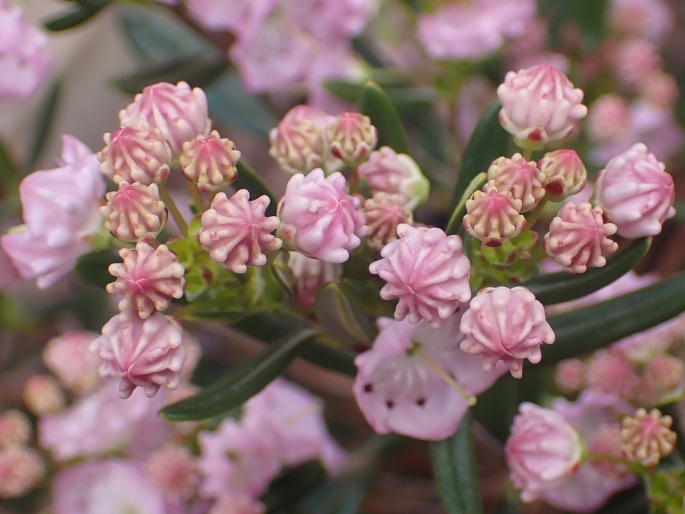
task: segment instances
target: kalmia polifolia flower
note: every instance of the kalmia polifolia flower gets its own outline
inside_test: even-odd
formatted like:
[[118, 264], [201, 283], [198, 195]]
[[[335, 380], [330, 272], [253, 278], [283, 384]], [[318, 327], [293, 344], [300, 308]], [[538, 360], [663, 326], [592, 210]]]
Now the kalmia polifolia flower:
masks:
[[668, 354], [662, 354], [654, 357], [645, 365], [638, 389], [638, 393], [643, 404], [654, 405], [665, 403], [665, 401], [674, 396], [679, 397], [683, 392], [685, 372], [685, 363], [681, 358]]
[[380, 193], [399, 196], [401, 204], [412, 212], [417, 206], [425, 202], [428, 197], [430, 184], [414, 160], [409, 155], [396, 153], [392, 148], [385, 146], [370, 154], [368, 161], [361, 164], [358, 169], [359, 176], [366, 180], [370, 189], [373, 194]]
[[133, 102], [119, 112], [120, 126], [135, 126], [144, 121], [151, 129], [159, 129], [170, 146], [174, 155], [180, 153], [184, 142], [193, 140], [199, 135], [208, 135], [211, 127], [211, 121], [208, 117], [207, 99], [204, 92], [199, 88], [192, 88], [185, 82], [180, 82], [176, 85], [161, 82], [144, 88], [141, 94], [136, 95]]
[[518, 153], [509, 158], [500, 157], [493, 161], [487, 171], [488, 180], [501, 192], [508, 191], [512, 194], [513, 198], [522, 202], [519, 212], [527, 212], [535, 208], [545, 195], [545, 190], [542, 185], [544, 177], [534, 161], [527, 161]]
[[360, 199], [347, 194], [345, 190], [346, 182], [344, 176], [337, 171], [326, 178], [322, 169], [315, 169], [307, 175], [295, 174], [288, 182], [285, 193], [278, 205], [278, 216], [282, 222], [277, 233], [287, 246], [308, 256], [332, 263], [341, 263], [348, 260], [350, 251], [361, 245], [361, 238], [367, 234], [368, 228], [362, 215], [357, 211], [361, 203]]
[[592, 138], [599, 142], [615, 141], [621, 138], [627, 129], [630, 116], [630, 107], [627, 101], [618, 95], [610, 94], [599, 97], [590, 107], [587, 122], [587, 131]]
[[673, 178], [665, 170], [665, 166], [650, 152], [644, 144], [639, 143], [634, 145], [628, 150], [610, 160], [604, 169], [599, 172], [595, 184], [595, 203], [603, 208], [608, 219], [618, 227], [617, 234], [630, 239], [660, 234], [665, 220], [675, 215], [673, 205], [675, 197]]
[[366, 161], [369, 155], [376, 145], [378, 140], [378, 130], [371, 122], [369, 117], [355, 112], [346, 112], [338, 115], [329, 124], [327, 128], [326, 137], [332, 154], [350, 167], [355, 167]]
[[398, 321], [407, 318], [410, 323], [417, 323], [422, 319], [436, 327], [455, 313], [461, 303], [469, 301], [471, 294], [469, 285], [470, 271], [470, 263], [467, 257], [463, 254], [461, 238], [456, 235], [448, 236], [439, 228], [414, 227], [407, 224], [400, 224], [397, 228], [398, 239], [386, 245], [381, 251], [381, 259], [370, 264], [369, 271], [387, 282], [380, 291], [380, 296], [385, 300], [399, 299], [394, 316]]
[[103, 327], [102, 335], [91, 343], [90, 350], [102, 359], [99, 371], [101, 376], [120, 378], [120, 394], [122, 398], [128, 398], [136, 387], [142, 387], [148, 397], [154, 396], [163, 385], [173, 389], [179, 384], [181, 368], [185, 358], [185, 349], [182, 343], [182, 330], [176, 322], [160, 313], [155, 313], [143, 320], [133, 313], [125, 312], [112, 317]]
[[396, 195], [389, 195], [381, 192], [376, 194], [370, 199], [365, 200], [362, 211], [369, 229], [367, 240], [369, 247], [375, 250], [379, 250], [388, 243], [397, 239], [397, 227], [401, 224], [407, 224], [411, 225], [413, 222], [413, 216], [410, 210], [401, 204], [401, 198]]
[[17, 228], [1, 238], [1, 244], [24, 279], [37, 279], [37, 286], [42, 289], [49, 287], [71, 271], [78, 257], [91, 250], [90, 240], [101, 230], [102, 218], [98, 210], [105, 187], [105, 182], [98, 169], [98, 160], [88, 147], [72, 136], [64, 135], [61, 157], [58, 161], [60, 168], [34, 172], [21, 181], [20, 190], [25, 225]]
[[556, 385], [562, 392], [570, 394], [579, 392], [584, 387], [586, 378], [585, 365], [580, 359], [566, 359], [558, 363], [555, 370], [554, 380]]
[[52, 64], [52, 60], [48, 52], [48, 38], [43, 32], [26, 20], [23, 10], [9, 0], [0, 0], [0, 99], [26, 99], [33, 95], [46, 78]]
[[120, 182], [118, 191], [113, 191], [106, 194], [107, 204], [99, 209], [105, 218], [105, 226], [118, 240], [129, 242], [152, 241], [165, 225], [168, 217], [168, 212], [165, 204], [161, 199], [157, 184], [146, 185], [138, 183], [130, 184], [126, 182]]
[[673, 76], [663, 71], [658, 71], [649, 75], [641, 86], [640, 91], [641, 97], [648, 103], [668, 110], [672, 109], [679, 96], [679, 89], [678, 84]]
[[634, 90], [642, 86], [649, 77], [660, 70], [662, 65], [661, 59], [658, 48], [651, 42], [643, 38], [633, 38], [622, 42], [618, 46], [611, 60], [615, 74], [619, 82], [624, 86]]
[[323, 285], [329, 282], [339, 282], [342, 276], [343, 269], [341, 264], [337, 263], [331, 263], [308, 257], [298, 252], [290, 251], [288, 254], [288, 259], [287, 264], [293, 275], [293, 279], [291, 286], [296, 302], [301, 306], [307, 308], [314, 304], [316, 296]]
[[523, 148], [540, 149], [549, 143], [560, 141], [568, 137], [573, 131], [577, 122], [587, 115], [587, 107], [581, 103], [584, 95], [583, 91], [574, 87], [565, 74], [549, 64], [542, 64], [515, 72], [511, 71], [506, 74], [504, 83], [499, 86], [497, 92], [503, 106], [499, 116], [502, 127], [513, 135], [517, 145]]
[[543, 175], [543, 185], [552, 200], [557, 201], [574, 194], [578, 193], [585, 187], [587, 180], [587, 171], [582, 161], [578, 155], [574, 150], [564, 149], [546, 153], [543, 158], [539, 163], [539, 167]]
[[136, 126], [125, 126], [113, 133], [105, 133], [103, 137], [106, 145], [97, 155], [100, 162], [100, 171], [117, 184], [124, 182], [130, 183], [137, 182], [147, 185], [165, 180], [170, 170], [169, 166], [172, 156], [170, 146], [159, 129], [150, 130], [145, 121]]
[[544, 245], [547, 254], [563, 267], [565, 271], [572, 273], [584, 273], [588, 267], [603, 267], [606, 263], [606, 257], [617, 250], [618, 244], [608, 237], [616, 233], [616, 225], [604, 222], [601, 207], [592, 207], [590, 203], [585, 202], [578, 205], [570, 202], [564, 205], [550, 224], [549, 230], [545, 236]]
[[520, 234], [526, 223], [525, 217], [521, 213], [522, 201], [514, 198], [510, 192], [506, 190], [500, 191], [494, 183], [490, 182], [480, 191], [476, 191], [466, 202], [467, 213], [463, 219], [463, 226], [471, 235], [479, 239], [486, 245], [492, 247], [499, 247], [506, 241]]
[[543, 408], [526, 401], [519, 406], [519, 413], [515, 418], [505, 449], [507, 463], [514, 486], [521, 491], [521, 498], [525, 503], [538, 499], [543, 493], [560, 485], [574, 473], [580, 464], [582, 453], [582, 445], [578, 433], [561, 415], [553, 410]]
[[460, 347], [462, 351], [475, 355], [481, 355], [483, 366], [486, 371], [491, 371], [499, 361], [505, 362], [513, 377], [521, 378], [523, 370], [523, 358], [536, 365], [541, 359], [540, 345], [553, 343], [556, 336], [546, 319], [544, 307], [527, 288], [520, 287], [509, 288], [502, 286], [484, 288], [472, 299], [469, 308], [464, 314], [461, 321], [460, 330], [466, 337], [462, 341]]
[[663, 0], [610, 0], [607, 20], [612, 28], [622, 34], [627, 35], [641, 36], [660, 44], [669, 34], [673, 26], [674, 17], [670, 5]]
[[663, 458], [671, 454], [674, 450], [677, 434], [671, 430], [673, 420], [670, 415], [665, 416], [657, 409], [653, 409], [648, 413], [645, 409], [639, 408], [634, 416], [625, 417], [622, 422], [621, 431], [621, 437], [623, 441], [623, 448], [626, 458], [652, 468]]
[[242, 154], [236, 148], [234, 143], [229, 138], [221, 138], [218, 132], [214, 129], [207, 138], [200, 134], [195, 140], [183, 142], [183, 150], [179, 157], [181, 169], [186, 178], [195, 183], [202, 192], [210, 192], [229, 184], [233, 182], [237, 176], [236, 164]]
[[60, 386], [59, 382], [53, 377], [47, 374], [35, 374], [28, 378], [25, 383], [22, 393], [22, 399], [30, 412], [37, 416], [41, 416], [59, 411], [64, 407], [66, 400], [64, 393]]
[[59, 380], [63, 387], [75, 392], [82, 393], [91, 390], [99, 383], [98, 369], [99, 359], [89, 351], [89, 344], [97, 338], [98, 334], [90, 332], [73, 330], [64, 333], [49, 340], [46, 345], [42, 355], [43, 363]]
[[12, 445], [4, 448], [0, 448], [0, 498], [16, 498], [24, 495], [33, 488], [38, 485], [45, 475], [45, 466], [38, 452], [23, 445]]
[[491, 372], [486, 372], [478, 364], [478, 359], [459, 350], [459, 341], [463, 337], [458, 330], [459, 316], [458, 312], [436, 329], [424, 322], [418, 324], [381, 318], [378, 323], [380, 332], [371, 349], [357, 356], [354, 360], [358, 370], [354, 385], [354, 394], [358, 404], [367, 421], [376, 432], [382, 434], [393, 432], [425, 440], [440, 440], [451, 436], [456, 430], [468, 408], [476, 402], [474, 396], [488, 389], [507, 369], [500, 364]]
[[194, 496], [199, 485], [199, 476], [196, 459], [187, 448], [173, 443], [169, 443], [153, 452], [146, 460], [144, 464], [144, 470], [159, 491], [166, 496], [188, 499]]
[[21, 411], [14, 409], [9, 409], [0, 413], [0, 448], [11, 445], [24, 444], [29, 440], [32, 431], [31, 427], [31, 423], [26, 415]]
[[138, 243], [134, 249], [124, 248], [119, 251], [119, 255], [123, 259], [123, 263], [114, 263], [109, 266], [109, 272], [116, 278], [115, 282], [108, 284], [106, 288], [109, 293], [125, 297], [119, 303], [118, 307], [122, 312], [131, 311], [144, 320], [156, 311], [162, 312], [167, 309], [173, 298], [180, 299], [183, 295], [185, 280], [185, 270], [174, 253], [165, 245], [160, 245], [156, 248], [146, 243]]
[[246, 273], [248, 265], [255, 266], [263, 266], [267, 260], [265, 253], [281, 249], [282, 241], [271, 233], [280, 225], [278, 217], [265, 215], [265, 211], [269, 204], [269, 198], [265, 195], [249, 202], [249, 192], [245, 189], [240, 189], [229, 200], [224, 192], [219, 192], [212, 201], [211, 208], [204, 212], [201, 219], [202, 227], [198, 235], [198, 240], [201, 246], [208, 251], [212, 260], [221, 263], [228, 269], [236, 273]]

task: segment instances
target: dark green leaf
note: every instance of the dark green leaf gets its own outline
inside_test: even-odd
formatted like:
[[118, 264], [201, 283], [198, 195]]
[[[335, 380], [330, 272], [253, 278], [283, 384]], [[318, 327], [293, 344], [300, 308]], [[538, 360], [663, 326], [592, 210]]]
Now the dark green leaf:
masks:
[[567, 358], [578, 356], [605, 346], [635, 333], [640, 332], [673, 318], [685, 310], [685, 273], [681, 273], [670, 278], [628, 294], [569, 312], [550, 316], [548, 320], [556, 335], [556, 342], [551, 345], [542, 345], [542, 363], [553, 364]]
[[74, 271], [82, 280], [98, 287], [103, 288], [109, 283], [114, 282], [115, 278], [108, 272], [109, 265], [116, 262], [121, 262], [120, 256], [110, 250], [106, 250], [83, 255], [79, 258], [75, 266]]
[[238, 189], [247, 189], [250, 193], [250, 198], [253, 200], [265, 194], [271, 200], [266, 210], [266, 216], [272, 216], [276, 214], [277, 201], [275, 197], [264, 180], [258, 174], [255, 170], [242, 160], [239, 160], [237, 164], [238, 175], [232, 186]]
[[350, 376], [355, 377], [357, 369], [354, 363], [354, 355], [343, 349], [337, 349], [323, 343], [317, 342], [316, 339], [313, 343], [304, 348], [300, 356], [304, 359], [312, 363], [330, 370]]
[[47, 93], [41, 105], [37, 118], [28, 161], [25, 167], [27, 172], [33, 171], [34, 167], [40, 156], [53, 123], [58, 103], [61, 87], [61, 82], [55, 81]]
[[[395, 107], [400, 112], [408, 112], [421, 107], [424, 108], [433, 104], [437, 98], [435, 91], [429, 88], [404, 86], [400, 87], [395, 86], [391, 88], [385, 86], [384, 90], [387, 96]], [[329, 80], [324, 83], [324, 87], [330, 92], [336, 96], [351, 103], [355, 103], [359, 102], [365, 87], [363, 83], [353, 82], [338, 80]]]
[[316, 299], [314, 309], [318, 320], [325, 332], [341, 343], [351, 346], [361, 343], [371, 344], [377, 333], [373, 323], [369, 318], [359, 307], [359, 303], [354, 297], [353, 292], [342, 284], [328, 283], [319, 292]]
[[444, 508], [448, 514], [480, 514], [482, 510], [471, 432], [471, 414], [467, 412], [455, 434], [450, 438], [440, 441], [430, 443], [430, 452], [437, 490]]
[[293, 512], [292, 508], [294, 504], [302, 500], [302, 498], [324, 482], [327, 474], [325, 469], [319, 460], [312, 460], [293, 468], [285, 471], [271, 482], [268, 492], [260, 499], [266, 507], [268, 514], [285, 513], [289, 514]]
[[4, 141], [0, 140], [0, 184], [8, 189], [14, 189], [22, 177], [21, 172], [15, 161], [13, 156]]
[[592, 268], [581, 274], [573, 274], [562, 272], [540, 275], [527, 282], [520, 284], [530, 289], [541, 303], [548, 305], [570, 301], [592, 293], [608, 285], [628, 272], [642, 259], [649, 249], [651, 242], [651, 238], [642, 238], [625, 247], [607, 261], [606, 265], [601, 268]]
[[283, 372], [290, 362], [295, 359], [309, 339], [316, 335], [317, 331], [310, 328], [288, 338], [284, 338], [282, 342], [269, 347], [262, 354], [250, 361], [232, 370], [223, 378], [191, 397], [164, 407], [160, 412], [161, 416], [172, 421], [199, 420], [221, 415], [241, 406], [247, 400], [259, 392]]
[[87, 21], [96, 14], [111, 1], [109, 0], [93, 2], [93, 5], [81, 5], [64, 13], [58, 15], [43, 23], [46, 29], [54, 32], [61, 31], [73, 28]]
[[373, 124], [378, 130], [378, 147], [389, 146], [399, 153], [409, 154], [409, 145], [407, 136], [398, 113], [395, 107], [383, 89], [377, 84], [369, 80], [363, 88], [359, 103], [359, 111], [368, 116]]

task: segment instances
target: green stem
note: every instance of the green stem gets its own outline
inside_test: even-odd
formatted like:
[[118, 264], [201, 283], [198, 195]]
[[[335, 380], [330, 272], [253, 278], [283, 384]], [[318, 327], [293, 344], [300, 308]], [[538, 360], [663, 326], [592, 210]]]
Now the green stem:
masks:
[[532, 230], [532, 229], [542, 212], [548, 200], [545, 198], [543, 198], [539, 205], [530, 213], [526, 219], [526, 225], [522, 233], [528, 230]]
[[481, 172], [473, 178], [467, 187], [459, 202], [453, 211], [446, 228], [445, 232], [449, 235], [454, 234], [459, 226], [463, 217], [463, 211], [466, 203], [473, 193], [481, 188], [487, 181], [487, 172]]
[[349, 185], [350, 183], [350, 194], [352, 195], [361, 194], [360, 190], [360, 186], [359, 175], [358, 167], [355, 166], [352, 170], [350, 176]]
[[188, 232], [188, 227], [186, 222], [172, 198], [168, 192], [164, 183], [161, 183], [159, 186], [160, 197], [161, 197], [176, 223], [183, 236], [187, 238]]
[[188, 181], [190, 191], [197, 214], [198, 213], [203, 213], [207, 208], [202, 195], [198, 187], [194, 182]]
[[621, 465], [639, 476], [653, 475], [653, 471], [650, 469], [637, 463], [621, 457], [588, 451], [586, 453], [586, 458], [593, 460], [607, 462]]
[[527, 161], [529, 161], [532, 159], [533, 155], [533, 149], [531, 148], [524, 148], [522, 154], [523, 158]]

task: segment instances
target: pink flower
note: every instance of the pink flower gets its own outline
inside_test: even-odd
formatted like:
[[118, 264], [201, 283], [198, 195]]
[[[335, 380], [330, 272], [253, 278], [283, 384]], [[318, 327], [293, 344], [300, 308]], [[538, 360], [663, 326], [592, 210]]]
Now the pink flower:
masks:
[[105, 218], [105, 226], [116, 238], [127, 242], [152, 241], [165, 225], [168, 217], [168, 212], [166, 206], [160, 197], [158, 185], [154, 183], [147, 186], [139, 183], [130, 184], [124, 181], [119, 184], [119, 189], [106, 194], [107, 205], [101, 207], [100, 211]]
[[240, 38], [250, 38], [273, 8], [278, 0], [253, 0], [249, 2], [242, 0], [186, 0], [185, 4], [191, 16], [204, 28], [210, 30], [227, 30], [233, 32]]
[[368, 230], [363, 217], [357, 210], [361, 203], [358, 198], [348, 195], [345, 191], [346, 182], [344, 176], [337, 172], [325, 178], [323, 170], [317, 168], [307, 175], [295, 174], [288, 182], [285, 193], [278, 205], [278, 215], [281, 221], [281, 225], [277, 233], [289, 247], [311, 257], [333, 263], [341, 263], [348, 260], [349, 252], [361, 244], [360, 238], [366, 235]]
[[14, 409], [9, 409], [3, 411], [0, 415], [0, 448], [27, 443], [32, 433], [31, 423], [27, 416], [21, 411]]
[[192, 88], [185, 82], [180, 82], [176, 85], [165, 83], [159, 83], [146, 87], [143, 92], [135, 96], [134, 102], [130, 104], [119, 112], [119, 118], [122, 126], [134, 126], [144, 121], [152, 129], [159, 129], [170, 146], [173, 154], [178, 154], [181, 150], [184, 142], [193, 140], [199, 135], [208, 135], [211, 127], [211, 121], [208, 117], [206, 94], [199, 88]]
[[487, 390], [507, 369], [500, 364], [493, 372], [485, 372], [474, 357], [464, 353], [459, 348], [459, 341], [463, 336], [458, 332], [459, 315], [455, 314], [436, 330], [426, 323], [412, 324], [405, 320], [400, 322], [382, 318], [379, 322], [380, 333], [371, 349], [357, 356], [355, 362], [358, 370], [354, 386], [354, 394], [358, 404], [367, 421], [376, 432], [383, 434], [393, 432], [425, 440], [440, 440], [450, 436], [454, 433], [467, 410], [476, 400], [472, 396]]
[[600, 142], [613, 141], [618, 140], [626, 131], [630, 115], [630, 107], [626, 100], [617, 95], [611, 94], [600, 96], [590, 107], [587, 122], [587, 129], [590, 136], [594, 139]]
[[62, 385], [68, 389], [80, 393], [91, 390], [99, 383], [98, 369], [99, 359], [88, 350], [90, 343], [97, 338], [99, 334], [83, 331], [68, 331], [48, 341], [42, 355], [43, 361], [47, 368], [56, 375]]
[[670, 110], [672, 109], [679, 96], [678, 84], [673, 76], [663, 71], [656, 71], [645, 78], [644, 82], [641, 86], [640, 90], [641, 96], [645, 101], [655, 106]]
[[471, 235], [481, 240], [486, 246], [499, 247], [506, 241], [520, 234], [526, 224], [526, 220], [521, 213], [522, 201], [514, 198], [509, 190], [499, 190], [495, 183], [491, 181], [481, 191], [477, 191], [467, 200], [466, 205], [467, 214], [463, 217], [463, 226]]
[[613, 158], [597, 176], [595, 184], [595, 203], [602, 207], [609, 220], [617, 225], [619, 235], [629, 238], [636, 238], [660, 234], [664, 220], [676, 215], [673, 206], [675, 196], [673, 179], [665, 170], [665, 166], [650, 152], [644, 144], [636, 144], [627, 151]]
[[114, 263], [109, 266], [109, 273], [116, 277], [116, 281], [107, 285], [107, 292], [124, 297], [117, 305], [122, 312], [130, 311], [142, 319], [146, 319], [155, 311], [162, 312], [167, 309], [173, 298], [182, 298], [185, 284], [185, 269], [178, 261], [176, 255], [171, 252], [166, 245], [159, 245], [156, 249], [146, 243], [138, 243], [134, 249], [124, 248], [118, 251], [124, 263]]
[[667, 3], [662, 0], [611, 0], [607, 19], [613, 28], [624, 34], [645, 37], [657, 43], [661, 43], [671, 31], [674, 17], [671, 9]]
[[211, 208], [202, 215], [202, 227], [198, 235], [199, 244], [208, 251], [212, 260], [221, 263], [228, 269], [236, 273], [246, 273], [247, 265], [260, 266], [266, 264], [267, 258], [264, 252], [272, 252], [281, 248], [283, 242], [271, 234], [279, 225], [279, 217], [265, 215], [265, 210], [270, 203], [266, 195], [249, 202], [249, 192], [245, 189], [240, 189], [229, 200], [223, 192], [217, 194], [212, 202]]
[[603, 267], [606, 263], [606, 256], [616, 251], [618, 247], [617, 243], [607, 237], [616, 233], [616, 226], [611, 223], [604, 223], [601, 207], [592, 208], [591, 204], [587, 202], [577, 205], [570, 202], [564, 205], [550, 224], [549, 230], [545, 236], [544, 244], [547, 254], [552, 257], [567, 271], [573, 273], [584, 273], [588, 267]]
[[568, 196], [576, 194], [583, 190], [587, 181], [587, 171], [582, 161], [578, 155], [574, 150], [564, 149], [546, 153], [539, 163], [539, 168], [543, 177], [543, 185], [552, 200], [558, 201]]
[[396, 195], [389, 195], [381, 192], [374, 194], [373, 198], [365, 200], [363, 210], [363, 214], [369, 229], [367, 243], [369, 247], [375, 250], [379, 250], [387, 244], [397, 239], [397, 227], [401, 224], [413, 224], [413, 217], [411, 211], [400, 204], [400, 197]]
[[188, 499], [194, 496], [197, 490], [200, 478], [198, 473], [196, 459], [187, 448], [175, 444], [169, 443], [151, 454], [144, 464], [145, 471], [156, 487], [164, 496]]
[[647, 40], [642, 38], [634, 38], [622, 42], [618, 47], [612, 61], [615, 73], [620, 83], [629, 88], [636, 89], [643, 85], [648, 78], [661, 69], [662, 64], [658, 49], [654, 44]]
[[587, 115], [587, 107], [581, 103], [584, 95], [583, 91], [576, 88], [562, 72], [550, 65], [544, 64], [506, 74], [504, 83], [499, 86], [497, 91], [503, 107], [500, 113], [500, 121], [505, 130], [513, 134], [517, 145], [526, 148], [541, 149], [548, 143], [564, 140], [574, 131], [575, 123]]
[[220, 497], [214, 504], [207, 514], [264, 514], [265, 510], [263, 504], [244, 495], [233, 494]]
[[199, 191], [208, 192], [213, 191], [233, 182], [237, 176], [237, 170], [235, 166], [241, 154], [236, 148], [234, 143], [229, 138], [221, 138], [218, 132], [214, 129], [208, 137], [199, 136], [194, 140], [183, 143], [183, 151], [179, 157], [180, 166], [186, 178], [198, 185]]
[[556, 366], [555, 373], [555, 384], [563, 393], [576, 393], [584, 387], [586, 378], [586, 372], [584, 363], [579, 359], [567, 359], [562, 361]]
[[378, 5], [378, 0], [341, 0], [334, 2], [323, 0], [301, 0], [297, 2], [286, 1], [279, 3], [284, 16], [289, 21], [297, 25], [320, 41], [324, 44], [331, 44], [345, 38], [349, 38], [360, 34]]
[[542, 185], [544, 177], [534, 161], [526, 161], [521, 154], [517, 153], [510, 158], [500, 157], [491, 163], [487, 171], [489, 182], [494, 185], [498, 191], [502, 192], [506, 191], [510, 192], [514, 199], [522, 201], [519, 212], [527, 212], [531, 210], [541, 201], [545, 194], [545, 190]]
[[574, 473], [580, 464], [582, 451], [581, 441], [575, 429], [557, 412], [539, 407], [531, 403], [524, 402], [520, 406], [505, 447], [506, 457], [512, 480], [516, 488], [521, 490], [521, 498], [525, 503], [535, 500], [548, 490], [558, 487]]
[[378, 132], [376, 127], [372, 125], [369, 117], [357, 112], [345, 112], [338, 115], [327, 127], [326, 137], [332, 154], [350, 167], [356, 167], [368, 159], [371, 152], [376, 146], [378, 139]]
[[400, 298], [395, 310], [395, 319], [400, 320], [407, 318], [410, 323], [417, 323], [422, 319], [437, 327], [443, 321], [452, 316], [462, 303], [470, 300], [471, 294], [469, 285], [470, 269], [470, 262], [462, 252], [462, 242], [460, 237], [455, 235], [447, 236], [441, 229], [435, 228], [413, 227], [406, 224], [400, 224], [397, 229], [399, 239], [388, 244], [381, 250], [382, 259], [371, 263], [368, 270], [388, 283], [380, 291], [381, 297], [386, 300]]
[[21, 182], [20, 190], [25, 226], [1, 237], [1, 244], [24, 279], [37, 279], [38, 288], [44, 289], [51, 286], [70, 271], [78, 258], [90, 250], [89, 240], [100, 230], [102, 220], [98, 208], [105, 189], [104, 180], [98, 169], [98, 158], [82, 143], [72, 136], [64, 136], [59, 168], [31, 173]]
[[33, 95], [46, 78], [52, 64], [52, 60], [47, 50], [49, 40], [43, 32], [29, 23], [25, 18], [22, 9], [8, 0], [0, 0], [0, 99], [10, 99], [15, 98], [26, 99]]
[[22, 445], [14, 445], [3, 448], [0, 448], [0, 498], [13, 498], [22, 496], [39, 484], [45, 474], [45, 466], [38, 452]]
[[298, 252], [288, 252], [288, 259], [287, 263], [293, 275], [293, 281], [291, 284], [296, 302], [303, 307], [307, 308], [313, 305], [316, 296], [323, 285], [329, 282], [339, 282], [342, 275], [342, 265], [338, 263], [330, 263], [308, 257]]
[[638, 385], [638, 371], [635, 365], [628, 360], [617, 347], [596, 351], [586, 364], [586, 384], [588, 389], [609, 394], [628, 400], [633, 399]]
[[58, 382], [52, 375], [44, 374], [34, 374], [26, 380], [22, 394], [22, 399], [30, 412], [37, 416], [41, 416], [59, 411], [64, 407], [66, 401], [64, 393]]
[[521, 379], [523, 359], [527, 358], [531, 363], [536, 364], [541, 360], [540, 346], [544, 343], [551, 344], [555, 339], [555, 334], [546, 319], [544, 308], [531, 292], [523, 287], [508, 288], [502, 286], [482, 289], [472, 300], [468, 310], [464, 314], [461, 321], [460, 330], [466, 336], [460, 346], [462, 351], [483, 357], [483, 368], [487, 371], [491, 371], [499, 361], [505, 362], [513, 377]]
[[127, 398], [137, 386], [144, 388], [146, 395], [150, 397], [154, 396], [162, 385], [173, 389], [179, 385], [181, 368], [185, 358], [185, 349], [182, 345], [182, 331], [178, 324], [158, 312], [143, 320], [135, 314], [124, 312], [113, 317], [103, 326], [102, 335], [91, 343], [90, 350], [103, 360], [100, 366], [100, 375], [121, 378], [120, 387], [121, 398]]

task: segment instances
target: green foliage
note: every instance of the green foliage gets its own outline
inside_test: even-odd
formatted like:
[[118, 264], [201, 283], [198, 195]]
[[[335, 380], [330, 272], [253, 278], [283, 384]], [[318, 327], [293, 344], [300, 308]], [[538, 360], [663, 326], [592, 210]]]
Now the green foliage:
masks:
[[76, 27], [89, 20], [101, 10], [114, 1], [112, 0], [81, 0], [77, 2], [79, 5], [62, 14], [57, 15], [44, 23], [45, 29], [56, 32], [66, 30]]
[[115, 278], [109, 273], [108, 268], [110, 264], [117, 262], [121, 262], [119, 255], [111, 250], [104, 250], [97, 252], [89, 253], [82, 256], [78, 259], [74, 269], [77, 276], [86, 282], [100, 288], [104, 289], [107, 284], [114, 282]]
[[359, 101], [359, 111], [369, 117], [372, 123], [378, 130], [378, 147], [389, 146], [398, 153], [409, 154], [409, 145], [406, 133], [398, 113], [391, 100], [382, 88], [376, 82], [368, 81], [363, 87]]
[[250, 193], [250, 198], [253, 200], [265, 194], [271, 200], [266, 210], [266, 215], [271, 216], [276, 215], [277, 201], [275, 196], [270, 190], [267, 184], [258, 173], [243, 160], [241, 159], [237, 164], [238, 175], [232, 186], [237, 189], [247, 189]]
[[373, 321], [360, 307], [353, 291], [344, 284], [327, 283], [317, 295], [314, 307], [317, 319], [325, 332], [337, 341], [350, 346], [354, 346], [363, 343], [370, 345], [377, 334]]

